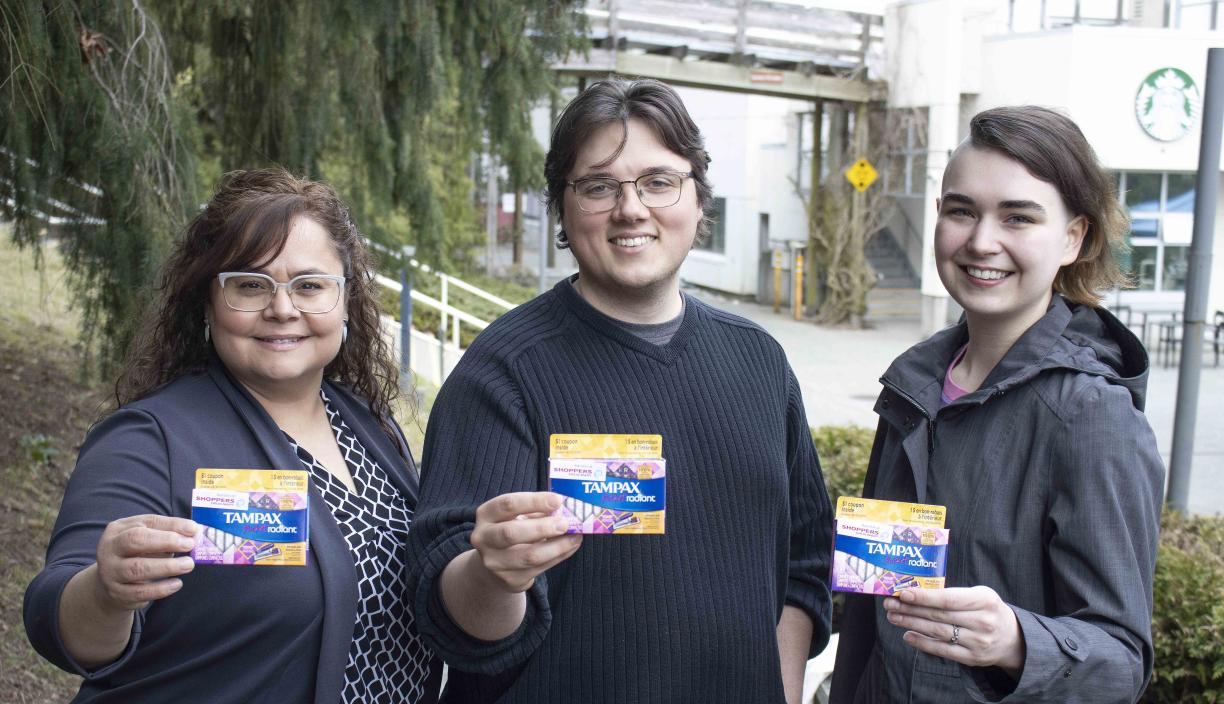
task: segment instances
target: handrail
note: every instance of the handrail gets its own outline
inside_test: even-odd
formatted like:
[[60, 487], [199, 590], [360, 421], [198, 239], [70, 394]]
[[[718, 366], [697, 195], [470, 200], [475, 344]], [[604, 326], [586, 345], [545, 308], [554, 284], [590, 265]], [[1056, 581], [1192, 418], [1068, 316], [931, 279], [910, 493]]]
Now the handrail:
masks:
[[[449, 288], [451, 284], [506, 310], [514, 309], [516, 305], [456, 277], [435, 270], [427, 264], [409, 257], [406, 262], [416, 270], [438, 277], [440, 285], [440, 300], [422, 293], [414, 287], [411, 293], [411, 298], [439, 311], [441, 318], [439, 330], [450, 330], [451, 343], [455, 349], [460, 349], [460, 322], [466, 323], [479, 330], [485, 329], [490, 323], [452, 306], [449, 302]], [[402, 293], [402, 287], [399, 282], [376, 273], [373, 278], [380, 284], [398, 293]], [[402, 255], [390, 248], [375, 242], [366, 240], [370, 248], [390, 256], [399, 257]]]
[[[515, 309], [516, 305], [454, 276], [435, 270], [428, 265], [414, 258], [408, 258], [408, 263], [415, 269], [439, 277], [445, 290], [447, 283], [452, 283], [458, 287], [507, 310]], [[375, 242], [366, 240], [369, 247], [390, 256], [399, 256], [401, 255], [390, 248]]]
[[448, 278], [450, 282], [460, 288], [508, 310], [515, 309], [516, 305], [453, 276], [439, 273], [438, 275]]
[[[419, 301], [436, 309], [455, 320], [464, 322], [480, 330], [487, 328], [490, 323], [421, 292], [414, 288], [411, 292], [411, 296], [414, 301]], [[374, 278], [377, 283], [398, 293], [402, 293], [403, 287], [399, 282], [377, 273]]]
[[[82, 190], [96, 197], [101, 197], [104, 193], [102, 189], [96, 186], [79, 181], [73, 178], [64, 176], [61, 179]], [[18, 157], [15, 153], [0, 145], [0, 155], [7, 156], [11, 162], [15, 162]], [[36, 161], [28, 157], [22, 159], [28, 165], [37, 168], [41, 168], [41, 165]]]

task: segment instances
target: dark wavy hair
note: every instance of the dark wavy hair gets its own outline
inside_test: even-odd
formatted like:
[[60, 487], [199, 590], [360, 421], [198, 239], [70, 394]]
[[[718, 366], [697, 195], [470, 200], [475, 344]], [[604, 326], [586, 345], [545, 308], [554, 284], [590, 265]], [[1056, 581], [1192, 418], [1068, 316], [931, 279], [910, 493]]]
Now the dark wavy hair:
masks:
[[982, 111], [971, 119], [969, 142], [973, 147], [998, 151], [1023, 165], [1032, 176], [1055, 186], [1071, 216], [1085, 216], [1088, 226], [1076, 260], [1059, 268], [1052, 288], [1072, 302], [1093, 306], [1099, 305], [1102, 291], [1130, 284], [1119, 264], [1117, 256], [1127, 250], [1126, 236], [1129, 231], [1129, 217], [1119, 201], [1115, 177], [1102, 167], [1083, 133], [1070, 118], [1053, 110], [1036, 106], [1011, 106]]
[[[628, 136], [628, 120], [636, 118], [648, 124], [667, 148], [690, 162], [699, 205], [704, 215], [697, 226], [696, 241], [702, 244], [708, 236], [712, 221], [713, 188], [706, 174], [710, 158], [704, 147], [703, 136], [675, 91], [664, 83], [651, 79], [634, 80], [611, 79], [591, 84], [566, 106], [553, 128], [548, 152], [545, 160], [546, 198], [548, 209], [560, 219], [563, 215], [564, 192], [567, 187], [567, 176], [573, 167], [579, 150], [591, 134], [607, 124], [620, 123], [626, 131], [619, 146], [609, 160], [615, 159], [623, 148]], [[556, 246], [560, 249], [568, 248], [568, 238], [562, 226], [555, 235]]]
[[212, 198], [189, 225], [162, 268], [157, 287], [158, 300], [131, 345], [115, 387], [115, 404], [119, 406], [143, 397], [183, 375], [204, 371], [216, 360], [215, 348], [204, 339], [205, 308], [218, 272], [258, 269], [275, 259], [284, 248], [295, 217], [309, 217], [327, 231], [343, 265], [349, 332], [336, 357], [324, 369], [324, 377], [345, 384], [365, 399], [396, 448], [401, 444], [389, 421], [392, 403], [398, 395], [398, 370], [381, 332], [371, 256], [346, 206], [329, 185], [293, 176], [281, 168], [229, 172], [222, 177]]

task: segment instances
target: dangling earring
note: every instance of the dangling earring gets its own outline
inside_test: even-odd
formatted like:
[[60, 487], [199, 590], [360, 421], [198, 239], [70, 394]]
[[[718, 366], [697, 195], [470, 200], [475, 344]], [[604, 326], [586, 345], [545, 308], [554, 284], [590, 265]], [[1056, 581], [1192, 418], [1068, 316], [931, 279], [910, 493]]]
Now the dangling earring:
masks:
[[207, 344], [210, 340], [210, 325], [206, 320], [204, 327], [204, 339]]
[[342, 322], [342, 334], [341, 332], [342, 340], [342, 345], [347, 339], [348, 335], [348, 331], [347, 320]]

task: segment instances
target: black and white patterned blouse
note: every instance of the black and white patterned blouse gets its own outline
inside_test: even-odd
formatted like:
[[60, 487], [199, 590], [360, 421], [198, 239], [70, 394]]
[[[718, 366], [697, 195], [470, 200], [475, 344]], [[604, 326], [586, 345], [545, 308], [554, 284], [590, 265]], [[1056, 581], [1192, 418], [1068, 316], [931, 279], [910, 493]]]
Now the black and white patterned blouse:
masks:
[[405, 599], [406, 541], [413, 513], [381, 467], [368, 455], [356, 436], [321, 391], [330, 424], [357, 491], [353, 492], [286, 434], [293, 447], [333, 515], [353, 556], [358, 582], [358, 603], [353, 643], [348, 656], [341, 702], [348, 704], [363, 702], [417, 702], [423, 698], [430, 674], [431, 654], [413, 628], [412, 613]]

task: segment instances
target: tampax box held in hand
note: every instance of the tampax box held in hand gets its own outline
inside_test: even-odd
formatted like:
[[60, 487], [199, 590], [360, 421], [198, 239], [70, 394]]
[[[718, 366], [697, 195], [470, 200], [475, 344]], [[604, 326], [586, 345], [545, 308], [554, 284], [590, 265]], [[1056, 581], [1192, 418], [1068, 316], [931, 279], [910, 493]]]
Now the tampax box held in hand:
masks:
[[202, 526], [191, 555], [197, 564], [254, 565], [306, 565], [308, 549], [309, 472], [300, 470], [218, 469], [199, 468], [196, 472], [195, 488], [192, 493], [192, 519]]
[[550, 438], [550, 490], [563, 496], [562, 506], [553, 514], [569, 521], [569, 533], [598, 534], [663, 534], [665, 514], [665, 462], [662, 458], [661, 435], [603, 434], [552, 434]]
[[834, 555], [830, 589], [843, 592], [892, 595], [909, 588], [935, 589], [944, 587], [949, 533], [944, 527], [946, 510], [944, 506], [867, 499], [843, 496], [838, 501], [835, 522]]

